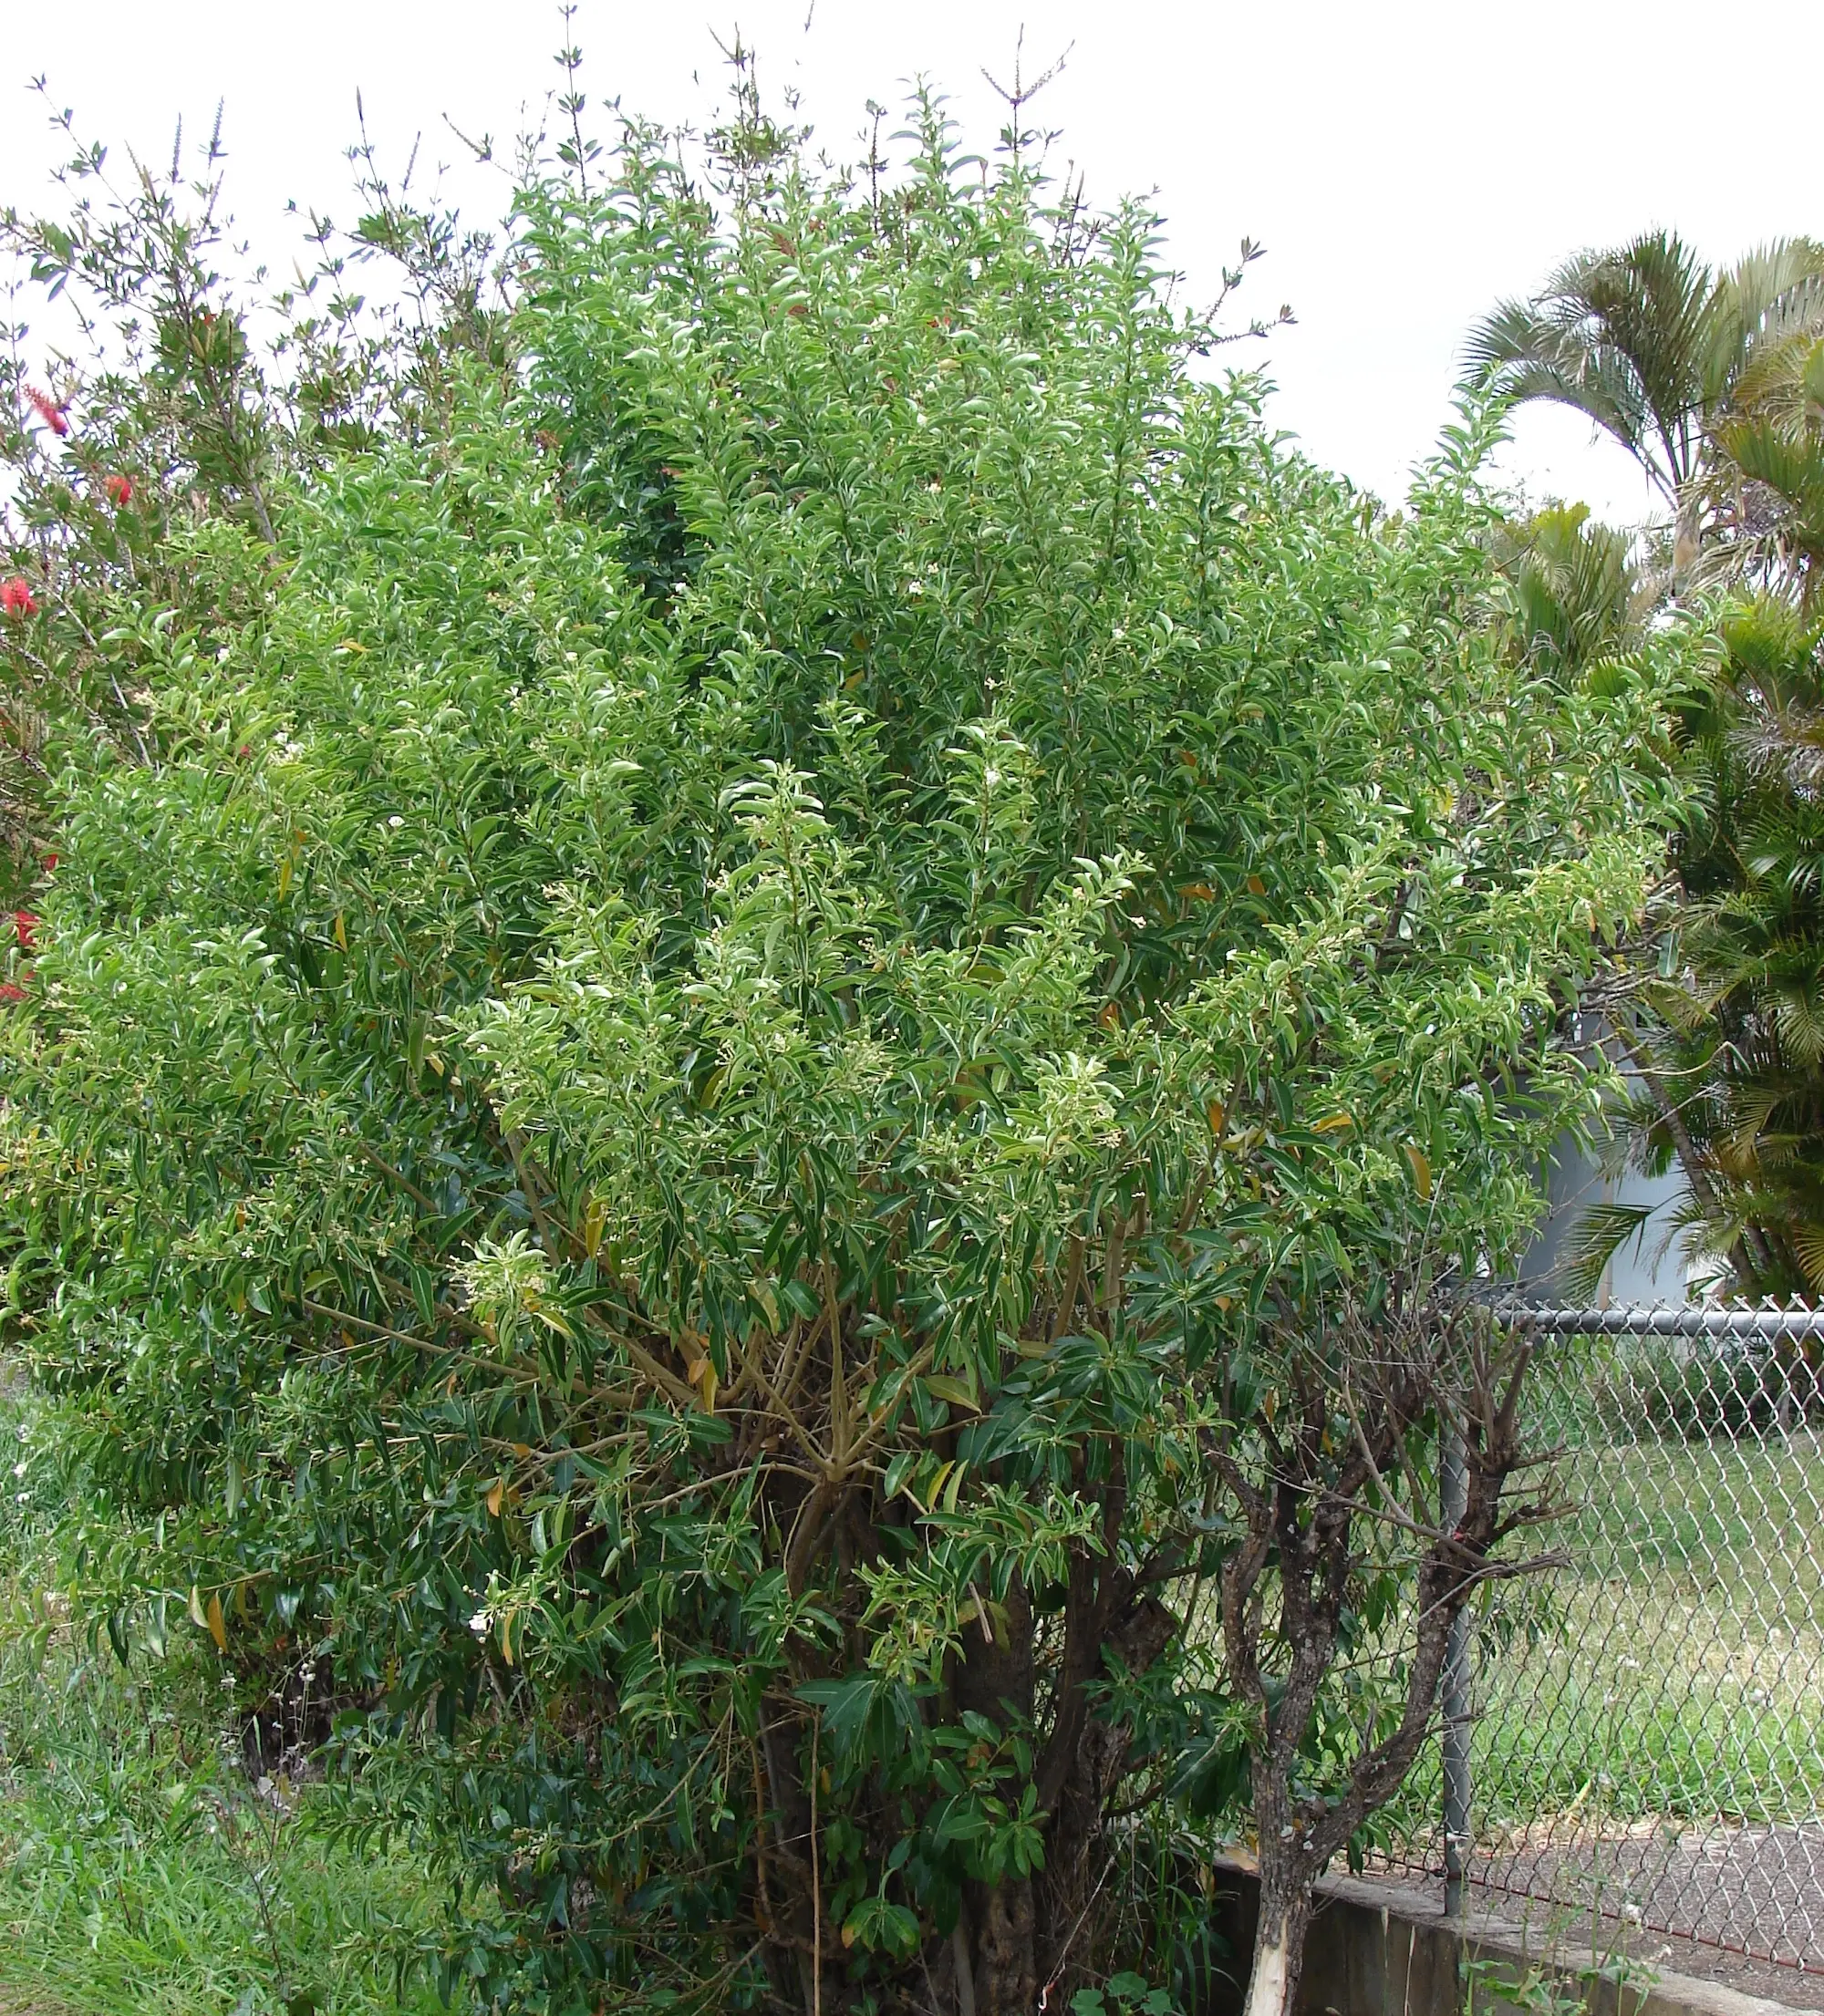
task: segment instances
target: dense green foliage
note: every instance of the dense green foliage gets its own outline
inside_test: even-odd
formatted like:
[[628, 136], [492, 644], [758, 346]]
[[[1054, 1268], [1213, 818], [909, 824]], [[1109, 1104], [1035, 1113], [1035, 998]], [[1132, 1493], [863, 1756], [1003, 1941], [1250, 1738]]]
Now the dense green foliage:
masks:
[[[225, 201], [219, 125], [186, 168], [181, 127], [169, 171], [78, 140], [68, 111], [51, 119], [70, 150], [60, 176], [71, 201], [57, 218], [0, 211], [0, 256], [9, 260], [13, 298], [36, 299], [47, 327], [15, 322], [0, 352], [0, 540], [10, 584], [32, 606], [4, 609], [5, 680], [0, 686], [0, 902], [26, 899], [53, 843], [46, 799], [52, 772], [77, 741], [98, 735], [142, 759], [149, 753], [146, 710], [174, 636], [187, 648], [213, 650], [260, 608], [284, 493], [337, 456], [386, 438], [399, 447], [447, 427], [454, 357], [503, 367], [505, 348], [494, 241], [445, 214], [405, 206], [368, 149], [358, 156], [358, 192], [368, 213], [346, 242], [320, 219], [293, 268], [295, 283], [272, 297], [262, 269], [249, 274]], [[220, 545], [198, 566], [193, 537], [213, 522], [246, 532], [234, 565]], [[364, 291], [362, 268], [385, 258], [373, 292]], [[42, 372], [26, 359], [45, 346]]]
[[[1431, 1389], [1374, 1411], [1373, 1360], [1397, 1286], [1505, 1263], [1532, 1223], [1538, 1156], [1595, 1098], [1570, 1015], [1578, 981], [1636, 911], [1658, 846], [1647, 684], [1543, 675], [1481, 621], [1495, 588], [1474, 419], [1396, 520], [1272, 443], [1253, 383], [1194, 375], [1215, 333], [1173, 309], [1145, 214], [1053, 213], [1017, 153], [978, 176], [928, 106], [903, 174], [820, 185], [762, 121], [723, 135], [720, 186], [692, 186], [651, 134], [523, 195], [511, 371], [488, 341], [439, 351], [443, 404], [279, 463], [261, 517], [226, 503], [159, 527], [183, 599], [105, 576], [147, 653], [134, 733], [69, 737], [35, 969], [0, 1038], [9, 1326], [110, 1504], [82, 1560], [84, 1592], [123, 1657], [190, 1631], [252, 1692], [335, 1703], [347, 1825], [411, 1835], [455, 1879], [444, 1978], [503, 2006], [1011, 2009], [1124, 1963], [1190, 2007], [1207, 1963], [1104, 1885], [1118, 1853], [1164, 1892], [1189, 1876], [1169, 1834], [1268, 1774], [1299, 1828], [1359, 1828], [1398, 1770], [1415, 1519], [1430, 1521]], [[1310, 1638], [1269, 1627], [1247, 1685], [1223, 1666], [1249, 1477], [1277, 1474], [1282, 1428], [1311, 1479], [1276, 1515], [1289, 1559], [1320, 1526], [1344, 1544]], [[1311, 1645], [1373, 1647], [1294, 1727], [1275, 1708]], [[1353, 1435], [1381, 1449], [1390, 1522], [1351, 1536]]]

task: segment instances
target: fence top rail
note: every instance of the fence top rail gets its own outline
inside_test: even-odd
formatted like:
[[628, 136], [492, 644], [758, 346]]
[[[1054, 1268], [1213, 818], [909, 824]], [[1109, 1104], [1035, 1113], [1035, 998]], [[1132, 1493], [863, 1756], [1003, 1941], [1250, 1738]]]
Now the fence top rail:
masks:
[[1824, 1337], [1824, 1308], [1777, 1305], [1740, 1306], [1611, 1304], [1605, 1307], [1560, 1307], [1503, 1299], [1489, 1305], [1497, 1321], [1548, 1336], [1623, 1335], [1743, 1339]]

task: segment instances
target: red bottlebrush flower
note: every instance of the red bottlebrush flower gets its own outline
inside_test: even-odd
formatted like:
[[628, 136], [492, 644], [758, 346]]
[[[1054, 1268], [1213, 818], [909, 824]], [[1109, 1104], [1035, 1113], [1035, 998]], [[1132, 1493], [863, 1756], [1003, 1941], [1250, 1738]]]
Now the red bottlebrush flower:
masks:
[[13, 914], [18, 944], [22, 949], [28, 952], [35, 949], [35, 933], [38, 919], [35, 914], [22, 909]]
[[0, 1000], [14, 1002], [23, 1002], [27, 998], [24, 989], [10, 982], [0, 983]]
[[52, 873], [56, 870], [59, 858], [58, 853], [54, 850], [46, 850], [40, 856], [42, 865], [46, 873]]
[[69, 425], [64, 406], [54, 400], [46, 393], [35, 388], [26, 387], [26, 398], [47, 425], [60, 437], [68, 435]]
[[123, 508], [130, 502], [134, 494], [134, 487], [130, 478], [121, 473], [111, 473], [105, 477], [103, 484], [104, 491], [109, 501], [118, 508]]
[[0, 611], [12, 617], [29, 616], [36, 614], [37, 607], [27, 583], [22, 576], [14, 576], [0, 584]]

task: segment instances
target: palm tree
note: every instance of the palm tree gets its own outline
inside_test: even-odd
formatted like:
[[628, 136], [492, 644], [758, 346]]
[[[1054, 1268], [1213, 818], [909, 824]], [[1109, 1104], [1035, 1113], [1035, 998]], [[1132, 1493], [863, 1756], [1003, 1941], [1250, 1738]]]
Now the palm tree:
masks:
[[1679, 724], [1691, 799], [1673, 859], [1683, 898], [1683, 975], [1660, 991], [1661, 1053], [1678, 1080], [1695, 1089], [1682, 1105], [1684, 1123], [1709, 1183], [1691, 1214], [1711, 1250], [1727, 1250], [1740, 1238], [1761, 1292], [1816, 1292], [1824, 1287], [1824, 631], [1783, 601], [1764, 595], [1733, 608], [1719, 625], [1720, 663]]
[[1807, 610], [1816, 605], [1824, 588], [1824, 340], [1807, 329], [1780, 340], [1762, 344], [1737, 381], [1730, 414], [1715, 428], [1719, 461], [1713, 488], [1718, 522], [1725, 531], [1730, 571], [1770, 586], [1786, 585]]
[[1674, 522], [1674, 574], [1681, 580], [1695, 560], [1708, 516], [1705, 484], [1715, 460], [1715, 429], [1729, 409], [1739, 377], [1761, 345], [1787, 340], [1798, 331], [1824, 332], [1824, 246], [1806, 237], [1774, 242], [1717, 275], [1676, 234], [1658, 230], [1613, 249], [1582, 252], [1563, 264], [1533, 299], [1504, 302], [1472, 332], [1466, 351], [1473, 379], [1515, 403], [1544, 398], [1584, 412], [1632, 454], [1667, 505]]
[[[1777, 241], [1717, 274], [1673, 233], [1657, 232], [1567, 261], [1531, 300], [1505, 302], [1473, 332], [1466, 349], [1473, 377], [1510, 402], [1547, 398], [1585, 413], [1633, 456], [1665, 504], [1673, 525], [1671, 583], [1679, 591], [1736, 580], [1761, 590], [1724, 615], [1710, 677], [1682, 710], [1678, 730], [1688, 810], [1667, 865], [1675, 910], [1659, 979], [1620, 970], [1601, 1019], [1627, 1054], [1639, 1094], [1626, 1118], [1633, 1153], [1652, 1167], [1679, 1161], [1690, 1186], [1683, 1220], [1694, 1246], [1726, 1258], [1728, 1285], [1737, 1293], [1824, 1293], [1824, 630], [1813, 615], [1824, 581], [1824, 246], [1808, 238]], [[1524, 531], [1525, 563], [1507, 568], [1523, 648], [1566, 663], [1580, 641], [1562, 618], [1574, 607], [1616, 636], [1602, 555], [1582, 527], [1541, 517]], [[1580, 1244], [1586, 1276], [1644, 1222], [1644, 1212], [1614, 1204], [1588, 1213]]]
[[[1632, 1155], [1651, 1172], [1680, 1163], [1690, 1188], [1677, 1220], [1693, 1249], [1726, 1259], [1726, 1285], [1733, 1294], [1816, 1297], [1824, 1291], [1824, 627], [1780, 597], [1763, 594], [1734, 603], [1717, 623], [1715, 665], [1675, 709], [1674, 730], [1686, 794], [1668, 866], [1675, 908], [1651, 959], [1622, 962], [1592, 1008], [1628, 1060], [1638, 1092], [1622, 1116]], [[1588, 1211], [1576, 1236], [1575, 1286], [1589, 1287], [1612, 1254], [1644, 1226], [1649, 1211], [1614, 1204]]]

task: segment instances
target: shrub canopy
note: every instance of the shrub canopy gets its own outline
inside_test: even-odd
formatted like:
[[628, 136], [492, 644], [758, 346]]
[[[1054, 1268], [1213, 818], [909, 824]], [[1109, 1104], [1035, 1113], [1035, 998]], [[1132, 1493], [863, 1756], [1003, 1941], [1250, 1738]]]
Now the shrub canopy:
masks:
[[[1473, 419], [1393, 518], [1268, 432], [1258, 382], [1204, 370], [1213, 332], [1177, 310], [1145, 212], [1057, 213], [1024, 167], [966, 168], [928, 106], [903, 178], [847, 183], [759, 148], [714, 202], [637, 129], [586, 198], [573, 174], [524, 193], [513, 367], [458, 360], [446, 424], [386, 436], [270, 487], [275, 562], [244, 517], [167, 529], [208, 634], [112, 591], [156, 646], [140, 753], [73, 744], [33, 975], [3, 1037], [10, 1321], [41, 1375], [65, 1393], [127, 1527], [85, 1565], [123, 1650], [191, 1628], [261, 1690], [306, 1668], [343, 1715], [351, 1812], [412, 1827], [491, 1907], [454, 1910], [447, 1959], [483, 1994], [551, 2009], [795, 2003], [896, 2009], [968, 1968], [984, 2012], [1145, 1941], [1094, 1916], [1114, 1810], [1185, 1816], [1263, 1725], [1225, 1690], [1203, 1597], [1237, 1533], [1213, 1453], [1262, 1449], [1290, 1376], [1273, 1341], [1375, 1301], [1389, 1277], [1500, 1266], [1533, 1219], [1537, 1156], [1593, 1098], [1571, 1026], [1577, 977], [1632, 911], [1660, 849], [1643, 686], [1539, 682], [1479, 623], [1490, 585]], [[1349, 1602], [1385, 1619], [1390, 1555], [1364, 1546]], [[1309, 1744], [1304, 1794], [1339, 1796], [1341, 1756]]]

